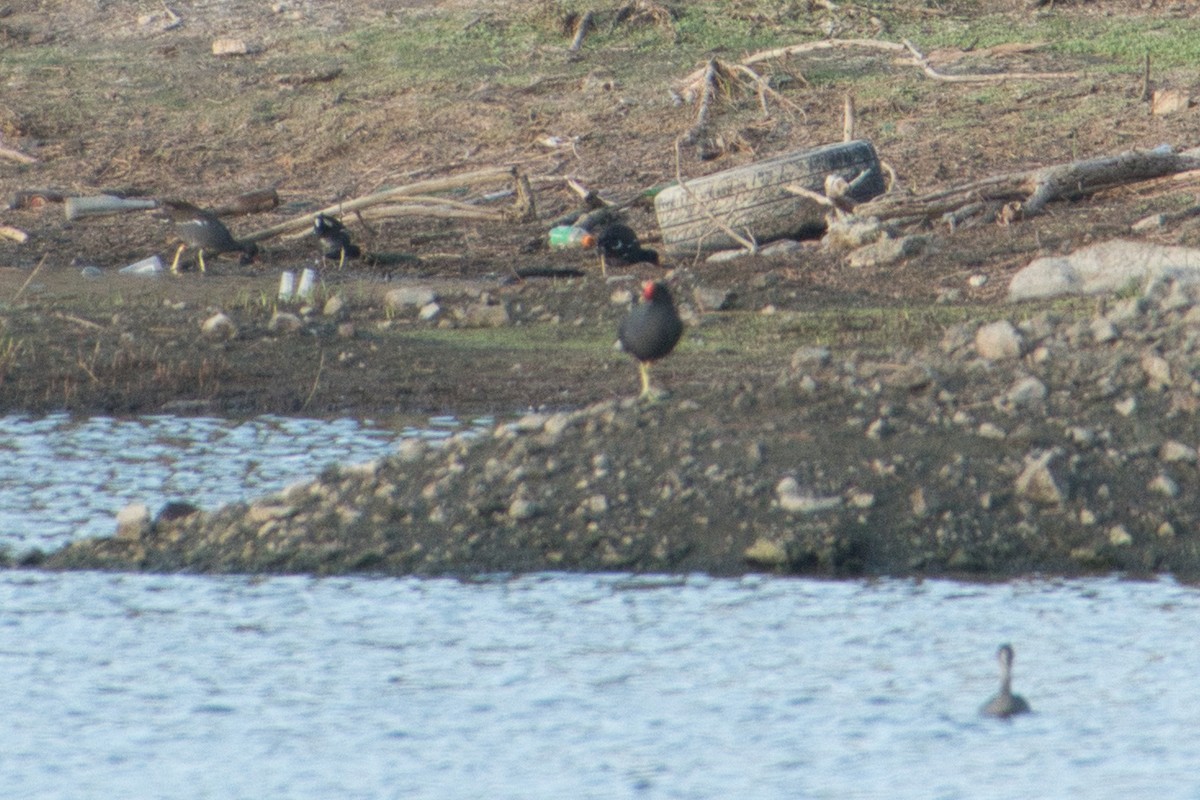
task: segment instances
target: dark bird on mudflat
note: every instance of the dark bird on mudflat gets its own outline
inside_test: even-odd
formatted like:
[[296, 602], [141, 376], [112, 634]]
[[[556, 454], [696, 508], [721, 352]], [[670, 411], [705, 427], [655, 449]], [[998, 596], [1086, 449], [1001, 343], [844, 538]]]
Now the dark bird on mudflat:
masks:
[[313, 231], [320, 241], [322, 248], [322, 257], [331, 259], [338, 258], [338, 269], [343, 268], [345, 260], [359, 258], [362, 254], [361, 249], [352, 243], [349, 233], [339, 219], [325, 214], [318, 214], [314, 221]]
[[602, 274], [607, 275], [607, 265], [610, 260], [615, 264], [631, 264], [648, 262], [659, 265], [659, 256], [657, 251], [642, 246], [635, 231], [623, 222], [614, 221], [603, 225], [590, 232], [582, 242], [584, 246], [597, 248], [600, 255]]
[[637, 360], [641, 379], [641, 392], [638, 399], [645, 399], [652, 395], [649, 373], [650, 365], [668, 355], [680, 340], [684, 327], [669, 290], [664, 283], [649, 281], [643, 285], [642, 301], [634, 306], [627, 317], [619, 324], [619, 338], [622, 349]]
[[980, 708], [980, 713], [986, 716], [1001, 718], [1007, 718], [1016, 715], [1030, 712], [1031, 708], [1027, 701], [1019, 695], [1013, 694], [1011, 688], [1011, 675], [1014, 656], [1013, 648], [1008, 644], [1002, 644], [997, 652], [997, 656], [1000, 668], [1001, 684], [999, 692]]
[[198, 263], [201, 273], [206, 271], [204, 256], [206, 251], [213, 255], [230, 252], [242, 252], [241, 264], [250, 263], [258, 254], [258, 246], [252, 242], [237, 241], [217, 216], [190, 203], [179, 200], [165, 200], [161, 202], [163, 214], [174, 223], [174, 230], [181, 243], [176, 251], [171, 267], [171, 272], [176, 274], [182, 253], [189, 247], [196, 249]]

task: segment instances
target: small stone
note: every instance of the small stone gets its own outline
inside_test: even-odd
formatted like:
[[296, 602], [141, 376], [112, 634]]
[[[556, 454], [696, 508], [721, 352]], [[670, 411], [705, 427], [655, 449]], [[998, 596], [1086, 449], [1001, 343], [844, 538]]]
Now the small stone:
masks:
[[1164, 442], [1160, 449], [1159, 456], [1160, 460], [1169, 463], [1177, 462], [1196, 463], [1198, 456], [1196, 449], [1175, 440], [1169, 440]]
[[794, 352], [791, 358], [791, 366], [794, 370], [806, 367], [827, 365], [831, 359], [831, 352], [828, 347], [818, 346], [807, 346], [800, 348]]
[[1081, 525], [1090, 526], [1096, 524], [1098, 519], [1095, 513], [1089, 509], [1084, 508], [1079, 511], [1079, 520]]
[[420, 308], [436, 301], [438, 296], [433, 289], [426, 287], [403, 287], [390, 290], [385, 296], [384, 301], [386, 307], [393, 310], [400, 310], [413, 307]]
[[507, 306], [503, 304], [490, 305], [482, 304], [476, 304], [465, 309], [462, 318], [463, 323], [469, 327], [485, 328], [504, 327], [511, 322]]
[[1114, 546], [1121, 547], [1133, 544], [1133, 537], [1123, 525], [1119, 524], [1111, 527], [1108, 534], [1109, 542]]
[[1171, 370], [1169, 362], [1159, 354], [1147, 353], [1141, 358], [1141, 367], [1146, 376], [1150, 389], [1159, 389], [1171, 386]]
[[1049, 468], [1050, 461], [1058, 454], [1055, 450], [1026, 458], [1026, 466], [1015, 482], [1015, 489], [1018, 495], [1043, 505], [1054, 505], [1062, 502], [1063, 494]]
[[1188, 109], [1191, 102], [1190, 96], [1186, 92], [1172, 89], [1154, 90], [1151, 99], [1151, 113], [1156, 116], [1174, 114]]
[[1135, 397], [1131, 396], [1114, 403], [1113, 407], [1118, 413], [1125, 417], [1133, 416], [1137, 409], [1137, 401]]
[[1093, 320], [1090, 326], [1090, 332], [1095, 342], [1103, 344], [1115, 341], [1119, 336], [1118, 329], [1106, 318], [1100, 317]]
[[777, 500], [780, 508], [789, 513], [814, 514], [834, 509], [842, 505], [842, 499], [838, 497], [817, 497], [801, 491], [796, 479], [790, 476], [782, 479], [776, 487]]
[[847, 502], [851, 507], [859, 509], [868, 509], [874, 506], [876, 498], [874, 494], [870, 492], [859, 490], [852, 490], [847, 497]]
[[990, 422], [985, 422], [980, 424], [977, 430], [977, 435], [983, 438], [997, 440], [1001, 440], [1007, 437], [1007, 432], [1002, 428]]
[[1148, 483], [1147, 487], [1150, 491], [1172, 498], [1177, 496], [1180, 490], [1178, 484], [1169, 476], [1164, 473], [1160, 473]]
[[1041, 404], [1046, 398], [1048, 391], [1044, 383], [1034, 376], [1025, 376], [1015, 382], [1000, 400], [998, 406], [1005, 409], [1018, 411], [1033, 408]]
[[600, 516], [606, 514], [609, 507], [607, 497], [600, 494], [590, 496], [586, 502], [586, 509], [589, 514], [595, 516]]
[[1005, 319], [982, 326], [976, 333], [975, 338], [976, 350], [980, 356], [988, 360], [1000, 360], [1016, 358], [1021, 355], [1024, 340], [1014, 326]]
[[231, 318], [222, 312], [218, 312], [204, 321], [201, 326], [201, 334], [207, 338], [218, 340], [227, 340], [235, 338], [238, 332], [236, 327]]
[[290, 333], [300, 330], [303, 326], [303, 321], [295, 314], [288, 312], [281, 312], [277, 311], [272, 317], [268, 323], [268, 331], [275, 332]]
[[247, 42], [246, 40], [234, 37], [224, 37], [213, 40], [211, 47], [213, 55], [220, 56], [249, 55], [258, 52], [260, 48]]
[[1156, 534], [1159, 538], [1168, 539], [1174, 539], [1176, 532], [1174, 527], [1169, 521], [1165, 521], [1160, 524], [1156, 530]]
[[759, 566], [771, 568], [782, 566], [786, 564], [788, 560], [786, 548], [777, 542], [763, 538], [759, 538], [749, 547], [744, 552], [744, 558], [749, 562]]
[[893, 428], [890, 422], [885, 417], [881, 417], [874, 420], [866, 429], [866, 437], [877, 440], [884, 438], [892, 432]]
[[511, 502], [508, 511], [509, 517], [515, 521], [525, 521], [533, 518], [537, 516], [541, 513], [541, 508], [534, 502], [524, 498], [518, 497]]
[[151, 528], [151, 517], [149, 507], [142, 503], [132, 503], [121, 509], [116, 516], [117, 527], [115, 535], [116, 539], [126, 541], [139, 541]]
[[435, 302], [429, 302], [422, 306], [418, 314], [418, 318], [422, 321], [432, 321], [437, 318], [441, 311], [441, 306]]
[[983, 274], [974, 274], [968, 278], [968, 285], [972, 288], [981, 288], [986, 285], [989, 279], [987, 275]]
[[731, 290], [712, 287], [698, 286], [693, 290], [693, 299], [700, 308], [709, 311], [719, 311], [728, 309], [732, 304], [736, 296]]
[[323, 307], [323, 315], [329, 317], [334, 317], [339, 315], [345, 308], [346, 304], [344, 300], [341, 296], [335, 295], [327, 299]]

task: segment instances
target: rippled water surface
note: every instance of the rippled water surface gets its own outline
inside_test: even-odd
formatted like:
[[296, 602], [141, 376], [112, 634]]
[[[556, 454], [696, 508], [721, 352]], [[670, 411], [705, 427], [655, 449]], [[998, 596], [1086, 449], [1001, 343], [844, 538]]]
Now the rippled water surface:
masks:
[[17, 551], [52, 547], [78, 536], [112, 535], [115, 513], [130, 502], [144, 502], [155, 512], [166, 500], [185, 499], [207, 508], [276, 491], [294, 481], [315, 475], [330, 463], [361, 462], [392, 452], [402, 437], [441, 438], [469, 426], [447, 417], [435, 418], [423, 426], [392, 430], [350, 420], [314, 420], [266, 416], [240, 422], [204, 417], [74, 418], [63, 414], [34, 418], [12, 416], [0, 418], [0, 543]]
[[[940, 582], [831, 583], [781, 579], [673, 580], [560, 575], [466, 583], [441, 580], [164, 577], [0, 572], [0, 764], [6, 797], [31, 798], [841, 798], [1200, 798], [1200, 652], [1195, 635], [1200, 594], [1171, 583], [1053, 582], [972, 587]], [[1036, 712], [1008, 723], [980, 719], [976, 709], [995, 688], [993, 650], [1004, 639], [1017, 647], [1017, 685]]]
[[[481, 581], [203, 577], [7, 571], [0, 581], [0, 798], [154, 799], [567, 798], [1200, 798], [1200, 591], [1171, 582], [1045, 581], [990, 585], [894, 581], [876, 582], [543, 575]], [[128, 502], [191, 498], [208, 507], [276, 490], [335, 461], [361, 461], [392, 451], [403, 436], [440, 436], [463, 427], [451, 419], [400, 432], [347, 423], [262, 418], [243, 423], [193, 419], [91, 420], [6, 418], [0, 437], [0, 543], [19, 550], [112, 531], [114, 512]], [[979, 718], [977, 708], [996, 690], [995, 648], [1005, 640], [1017, 647], [1016, 686], [1036, 712], [1008, 723]]]

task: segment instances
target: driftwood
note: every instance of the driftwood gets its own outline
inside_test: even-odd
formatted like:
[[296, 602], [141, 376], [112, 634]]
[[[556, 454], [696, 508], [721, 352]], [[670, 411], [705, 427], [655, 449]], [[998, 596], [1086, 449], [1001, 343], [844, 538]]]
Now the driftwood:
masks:
[[912, 223], [941, 217], [953, 226], [973, 216], [985, 213], [999, 213], [1006, 220], [1037, 215], [1049, 203], [1056, 200], [1075, 199], [1106, 189], [1200, 169], [1200, 151], [1177, 153], [1163, 147], [1147, 151], [1130, 151], [1113, 156], [1098, 157], [1024, 171], [999, 175], [915, 197], [883, 196], [856, 207], [855, 214]]
[[[1047, 80], [1078, 78], [1078, 73], [1068, 72], [1035, 73], [1027, 72], [1013, 72], [970, 74], [946, 74], [934, 68], [927, 57], [908, 41], [897, 43], [871, 39], [833, 39], [791, 45], [762, 51], [752, 54], [735, 65], [721, 64], [721, 68], [729, 72], [739, 71], [765, 84], [765, 80], [751, 67], [756, 64], [824, 50], [845, 49], [874, 49], [904, 57], [931, 79], [947, 82], [968, 83], [990, 83], [1014, 80]], [[687, 103], [703, 99], [711, 81], [711, 61], [679, 81], [675, 90]]]
[[389, 189], [331, 205], [316, 211], [298, 216], [243, 237], [245, 241], [259, 241], [290, 232], [297, 232], [312, 225], [318, 214], [342, 215], [367, 209], [374, 206], [391, 205], [384, 212], [370, 215], [377, 218], [410, 215], [498, 220], [509, 218], [501, 211], [488, 209], [439, 197], [429, 197], [433, 193], [516, 178], [516, 170], [511, 167], [491, 167], [463, 174], [425, 180]]
[[37, 163], [37, 159], [15, 149], [0, 144], [0, 157], [23, 164], [32, 164]]

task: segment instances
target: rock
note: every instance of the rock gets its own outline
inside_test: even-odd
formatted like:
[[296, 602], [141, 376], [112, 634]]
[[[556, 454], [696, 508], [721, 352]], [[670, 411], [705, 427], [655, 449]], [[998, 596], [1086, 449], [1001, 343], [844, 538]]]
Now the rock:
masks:
[[420, 308], [434, 302], [438, 299], [436, 292], [432, 288], [424, 287], [402, 287], [388, 291], [384, 299], [385, 307], [394, 310], [402, 310], [412, 308]]
[[1160, 473], [1148, 483], [1147, 488], [1151, 491], [1166, 497], [1171, 498], [1178, 496], [1180, 490], [1178, 484], [1169, 476], [1164, 473]]
[[1193, 283], [1200, 279], [1200, 249], [1176, 246], [1166, 246], [1134, 241], [1112, 240], [1078, 249], [1069, 255], [1038, 258], [1016, 273], [1010, 281], [1008, 297], [1011, 302], [1073, 294], [1092, 294], [1115, 293], [1130, 286], [1147, 287], [1156, 281], [1169, 279]]
[[1155, 353], [1146, 353], [1141, 360], [1140, 365], [1147, 378], [1149, 387], [1153, 389], [1159, 389], [1171, 386], [1172, 381], [1170, 364], [1166, 359]]
[[875, 242], [887, 235], [887, 229], [875, 218], [863, 219], [855, 217], [850, 217], [845, 219], [837, 220], [830, 223], [822, 240], [822, 245], [830, 250], [841, 251], [854, 250]]
[[1121, 416], [1130, 417], [1136, 412], [1138, 405], [1136, 397], [1130, 396], [1114, 403], [1113, 407]]
[[998, 398], [996, 405], [1002, 409], [1012, 411], [1023, 411], [1040, 406], [1046, 399], [1048, 390], [1044, 383], [1036, 377], [1026, 376], [1017, 380], [1004, 395]]
[[761, 567], [774, 568], [785, 565], [788, 561], [787, 549], [778, 542], [764, 538], [760, 538], [744, 551], [744, 557], [747, 562]]
[[272, 332], [279, 332], [288, 333], [300, 330], [303, 326], [303, 322], [298, 315], [288, 312], [284, 312], [276, 311], [268, 323], [268, 330]]
[[1093, 338], [1097, 343], [1104, 344], [1114, 341], [1118, 338], [1119, 334], [1116, 328], [1111, 321], [1104, 317], [1100, 317], [1093, 320], [1090, 326], [1090, 331]]
[[1190, 96], [1182, 91], [1170, 89], [1161, 89], [1153, 91], [1151, 99], [1151, 113], [1156, 116], [1160, 116], [1172, 114], [1187, 110], [1191, 104]]
[[776, 486], [777, 501], [780, 508], [789, 513], [812, 514], [832, 510], [841, 506], [843, 501], [841, 497], [816, 497], [809, 493], [802, 492], [795, 478], [789, 476], [782, 479]]
[[1133, 542], [1133, 538], [1124, 525], [1118, 524], [1109, 529], [1108, 537], [1110, 544], [1117, 547], [1130, 546]]
[[851, 253], [848, 258], [849, 266], [859, 268], [885, 266], [919, 254], [925, 250], [928, 245], [928, 237], [921, 235], [909, 235], [896, 239], [886, 238], [859, 248]]
[[463, 324], [469, 327], [483, 328], [502, 327], [507, 326], [510, 322], [510, 316], [507, 306], [503, 304], [490, 305], [482, 304], [475, 304], [464, 309], [461, 317]]
[[1000, 320], [980, 327], [975, 336], [975, 347], [978, 354], [985, 359], [993, 361], [1016, 358], [1022, 354], [1023, 340], [1020, 334], [1012, 324], [1006, 320]]
[[1179, 462], [1190, 463], [1195, 463], [1198, 458], [1197, 450], [1194, 448], [1175, 440], [1167, 440], [1161, 447], [1159, 453], [1160, 460], [1169, 463]]
[[328, 298], [323, 307], [322, 314], [327, 317], [335, 317], [342, 313], [346, 306], [345, 300], [338, 294]]
[[138, 541], [151, 529], [151, 517], [149, 508], [144, 503], [132, 503], [121, 509], [116, 516], [116, 529], [115, 538], [124, 541]]
[[1015, 487], [1016, 493], [1020, 496], [1043, 505], [1055, 505], [1063, 502], [1064, 496], [1049, 468], [1049, 463], [1059, 453], [1053, 450], [1038, 455], [1026, 458], [1026, 466], [1016, 480]]
[[818, 346], [806, 346], [796, 350], [791, 357], [791, 366], [794, 371], [802, 368], [827, 365], [831, 359], [831, 352], [828, 347]]
[[422, 321], [432, 321], [436, 320], [441, 311], [441, 306], [435, 302], [429, 302], [420, 307], [418, 318]]
[[710, 311], [719, 311], [728, 309], [736, 297], [735, 293], [729, 290], [712, 287], [697, 286], [693, 291], [693, 299], [700, 308]]
[[201, 334], [207, 338], [215, 340], [227, 340], [235, 338], [238, 332], [236, 327], [231, 318], [222, 312], [218, 312], [204, 321], [201, 326]]
[[512, 520], [520, 522], [530, 520], [540, 515], [542, 511], [541, 507], [536, 503], [528, 499], [521, 497], [517, 497], [511, 501], [507, 511], [508, 515]]

